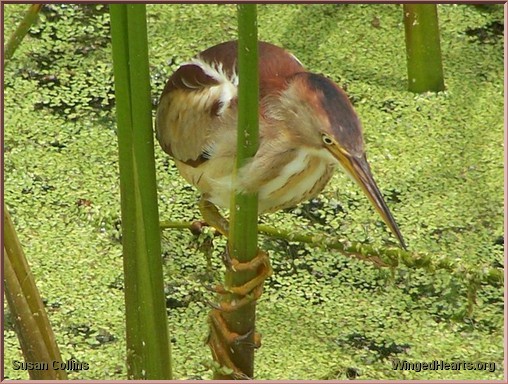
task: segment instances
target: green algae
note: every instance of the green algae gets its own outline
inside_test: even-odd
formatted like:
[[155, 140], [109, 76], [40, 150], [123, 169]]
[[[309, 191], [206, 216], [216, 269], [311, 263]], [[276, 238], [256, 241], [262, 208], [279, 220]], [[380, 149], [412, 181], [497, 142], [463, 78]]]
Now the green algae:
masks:
[[[278, 44], [293, 52], [310, 70], [328, 75], [347, 90], [363, 122], [368, 155], [374, 174], [412, 251], [444, 255], [468, 266], [501, 267], [503, 260], [503, 40], [497, 26], [503, 23], [503, 6], [486, 9], [467, 5], [439, 5], [446, 91], [436, 94], [415, 95], [407, 91], [402, 5], [369, 5], [259, 5], [259, 38]], [[106, 6], [50, 5], [5, 72], [5, 197], [47, 309], [65, 360], [71, 357], [90, 363], [90, 370], [70, 373], [74, 379], [122, 379], [126, 378], [118, 166], [108, 17]], [[360, 379], [502, 379], [503, 350], [503, 291], [487, 284], [479, 288], [474, 314], [467, 315], [467, 284], [443, 272], [432, 274], [401, 268], [395, 273], [308, 246], [263, 237], [261, 246], [270, 253], [275, 272], [258, 306], [258, 329], [263, 335], [263, 346], [256, 355], [256, 379], [343, 379], [355, 374]], [[196, 240], [189, 232], [167, 231], [163, 235], [169, 318], [173, 340], [174, 373], [176, 378], [211, 378], [211, 354], [203, 342], [207, 333], [205, 300], [213, 297], [202, 288], [202, 281], [219, 281], [222, 272], [219, 255], [225, 243], [215, 238], [215, 249], [209, 249], [210, 235], [206, 233]], [[169, 74], [183, 61], [210, 45], [236, 37], [236, 7], [228, 5], [155, 5], [147, 7], [153, 94], [157, 98]], [[379, 246], [396, 244], [361, 192], [350, 180], [338, 172], [324, 192], [317, 198], [294, 209], [261, 217], [263, 223], [303, 232], [314, 230]], [[198, 220], [197, 193], [179, 177], [173, 163], [156, 147], [160, 215], [163, 220]], [[478, 361], [498, 363], [497, 371], [393, 371], [390, 361], [395, 358], [411, 361]], [[11, 360], [22, 360], [16, 339], [7, 322], [5, 333], [5, 376], [11, 379], [27, 379], [26, 372], [13, 370]], [[14, 28], [25, 7], [5, 5], [6, 34]], [[211, 252], [211, 270], [198, 248]]]

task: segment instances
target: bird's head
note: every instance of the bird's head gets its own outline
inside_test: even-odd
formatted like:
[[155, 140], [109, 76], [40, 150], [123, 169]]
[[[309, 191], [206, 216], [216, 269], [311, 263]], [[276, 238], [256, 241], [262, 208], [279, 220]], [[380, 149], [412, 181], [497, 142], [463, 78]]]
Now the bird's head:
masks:
[[300, 145], [305, 145], [324, 150], [334, 158], [346, 172], [362, 189], [404, 249], [406, 246], [400, 231], [373, 177], [365, 154], [362, 129], [360, 121], [346, 93], [333, 82], [324, 76], [307, 72], [303, 72], [293, 75], [288, 81], [288, 86], [281, 96], [280, 100], [286, 116], [290, 120], [296, 139], [300, 141]]

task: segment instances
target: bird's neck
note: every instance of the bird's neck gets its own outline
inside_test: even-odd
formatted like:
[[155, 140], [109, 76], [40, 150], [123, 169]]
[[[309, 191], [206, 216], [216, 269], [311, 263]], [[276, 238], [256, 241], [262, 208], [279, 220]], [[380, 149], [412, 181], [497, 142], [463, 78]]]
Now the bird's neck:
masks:
[[316, 133], [316, 127], [324, 126], [326, 117], [316, 114], [315, 109], [299, 95], [297, 87], [291, 86], [281, 93], [269, 95], [261, 100], [261, 108], [262, 114], [268, 125], [272, 125], [280, 130], [285, 131], [285, 139], [296, 148], [303, 146], [313, 147], [317, 149], [322, 148], [321, 136]]

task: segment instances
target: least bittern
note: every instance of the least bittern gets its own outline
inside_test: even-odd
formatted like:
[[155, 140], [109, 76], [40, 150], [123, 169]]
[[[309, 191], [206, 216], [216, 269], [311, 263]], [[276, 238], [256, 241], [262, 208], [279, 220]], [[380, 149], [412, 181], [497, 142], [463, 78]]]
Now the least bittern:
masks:
[[[260, 146], [255, 156], [240, 170], [234, 184], [232, 178], [235, 165], [237, 120], [237, 42], [231, 41], [214, 46], [200, 53], [193, 59], [181, 65], [170, 77], [162, 93], [157, 113], [157, 137], [162, 147], [174, 160], [182, 176], [202, 193], [200, 207], [205, 221], [227, 236], [227, 222], [218, 212], [216, 206], [228, 208], [233, 191], [257, 192], [259, 201], [259, 213], [271, 212], [293, 206], [318, 194], [326, 185], [338, 164], [360, 186], [404, 249], [403, 237], [373, 178], [365, 153], [361, 123], [345, 92], [325, 76], [308, 72], [297, 58], [283, 49], [269, 43], [259, 42], [259, 79], [260, 83], [259, 118]], [[270, 272], [269, 267], [259, 269], [259, 265], [268, 265], [266, 254], [260, 253], [252, 263], [240, 267], [261, 270], [260, 275], [250, 284], [237, 288], [234, 292], [245, 297], [259, 297], [262, 281]], [[239, 268], [239, 263], [231, 260], [226, 264]], [[226, 331], [221, 330], [224, 339], [232, 339]], [[214, 324], [222, 324], [220, 318], [216, 317]], [[221, 310], [235, 310], [230, 307]]]

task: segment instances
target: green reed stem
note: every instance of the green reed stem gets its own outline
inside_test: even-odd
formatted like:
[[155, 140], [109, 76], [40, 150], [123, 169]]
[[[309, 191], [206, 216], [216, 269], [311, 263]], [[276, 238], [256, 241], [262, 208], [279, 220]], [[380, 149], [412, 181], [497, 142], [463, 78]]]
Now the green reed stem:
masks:
[[111, 4], [110, 8], [118, 135], [122, 218], [122, 234], [125, 282], [127, 356], [128, 379], [171, 379], [170, 345], [164, 295], [158, 209], [157, 202], [150, 90], [146, 22], [146, 6], [138, 4]]
[[52, 361], [61, 362], [62, 358], [43, 303], [21, 245], [6, 206], [4, 204], [4, 274], [5, 294], [14, 325], [23, 353], [26, 362], [47, 363], [47, 369], [41, 370], [29, 370], [28, 373], [31, 380], [67, 380], [66, 370], [54, 369]]
[[438, 16], [436, 4], [404, 4], [403, 8], [408, 71], [408, 89], [412, 92], [418, 93], [430, 91], [436, 92], [445, 90], [440, 42]]
[[[255, 4], [238, 5], [238, 72], [239, 76], [238, 97], [238, 117], [237, 142], [236, 173], [255, 155], [259, 145], [258, 119], [259, 115], [258, 44], [257, 35], [257, 9]], [[258, 198], [257, 194], [247, 194], [237, 193], [232, 198], [230, 209], [230, 230], [228, 248], [231, 256], [241, 262], [247, 262], [253, 259], [257, 253], [257, 238]], [[254, 369], [254, 347], [255, 310], [256, 304], [252, 302], [236, 311], [222, 315], [230, 330], [239, 334], [248, 336], [244, 343], [239, 344], [232, 355], [233, 362], [242, 372], [247, 377], [253, 377]], [[225, 276], [226, 286], [239, 286], [250, 280], [256, 275], [256, 271], [227, 271]], [[214, 379], [232, 379], [234, 377], [216, 372]], [[229, 299], [234, 300], [234, 294]]]
[[31, 26], [34, 24], [43, 5], [44, 4], [31, 4], [28, 9], [24, 16], [23, 20], [19, 23], [16, 29], [9, 39], [7, 43], [4, 48], [4, 59], [6, 64], [10, 60], [24, 38], [28, 32]]
[[[59, 362], [63, 361], [43, 303], [21, 245], [16, 233], [12, 220], [4, 203], [3, 209], [4, 249], [4, 273], [5, 295], [17, 336], [26, 362], [35, 362], [46, 363], [48, 368], [43, 370], [28, 370], [31, 380], [67, 380], [67, 374], [65, 370], [56, 370], [53, 366], [54, 361]], [[42, 4], [34, 4], [29, 7], [24, 17], [4, 47], [4, 64], [7, 65], [29, 30], [31, 26], [37, 19], [38, 12], [42, 9]]]

